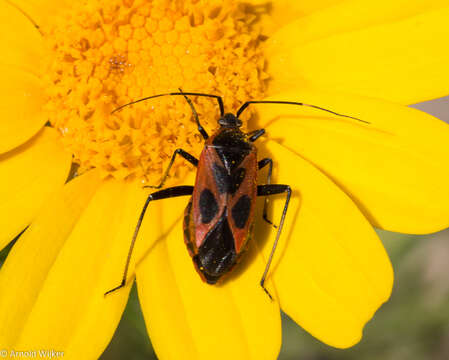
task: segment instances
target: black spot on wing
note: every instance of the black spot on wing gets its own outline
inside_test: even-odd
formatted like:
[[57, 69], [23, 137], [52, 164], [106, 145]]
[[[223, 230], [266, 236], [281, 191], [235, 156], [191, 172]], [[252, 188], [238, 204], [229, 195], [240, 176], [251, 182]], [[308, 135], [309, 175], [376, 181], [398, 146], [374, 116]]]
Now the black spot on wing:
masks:
[[199, 269], [204, 275], [208, 283], [212, 284], [216, 283], [218, 279], [230, 269], [235, 262], [236, 256], [236, 252], [232, 233], [226, 217], [222, 216], [220, 220], [212, 230], [207, 235], [203, 243], [198, 250], [198, 254], [193, 258]]
[[244, 228], [247, 221], [249, 217], [251, 206], [251, 201], [250, 197], [246, 195], [242, 195], [231, 210], [232, 217], [236, 226], [241, 229]]
[[214, 218], [218, 212], [219, 208], [218, 204], [212, 192], [208, 189], [204, 189], [200, 194], [199, 205], [201, 217], [201, 221], [206, 224], [210, 222]]

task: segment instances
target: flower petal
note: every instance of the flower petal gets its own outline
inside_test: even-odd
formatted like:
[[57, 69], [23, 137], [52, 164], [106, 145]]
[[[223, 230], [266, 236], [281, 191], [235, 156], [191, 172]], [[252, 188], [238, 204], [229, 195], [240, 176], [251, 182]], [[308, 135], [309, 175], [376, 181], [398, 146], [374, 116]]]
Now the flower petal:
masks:
[[66, 8], [69, 3], [65, 0], [60, 0], [56, 1], [52, 0], [8, 0], [13, 4], [19, 9], [38, 27], [46, 26], [49, 22], [54, 21], [55, 15], [57, 15], [62, 9]]
[[260, 18], [258, 23], [262, 26], [263, 34], [268, 35], [275, 33], [278, 29], [294, 20], [312, 13], [321, 11], [335, 4], [341, 3], [346, 0], [328, 0], [308, 1], [286, 0], [279, 0], [268, 2], [265, 0], [251, 0], [244, 2], [253, 6], [253, 9]]
[[[13, 248], [0, 273], [0, 288], [9, 290], [0, 297], [0, 346], [7, 349], [52, 349], [64, 351], [64, 359], [97, 359], [109, 342], [119, 321], [127, 300], [131, 284], [105, 298], [104, 293], [120, 283], [129, 245], [145, 195], [139, 186], [111, 181], [100, 184], [99, 177], [92, 171], [70, 181], [53, 203], [48, 205]], [[25, 291], [28, 296], [22, 296]]]
[[[98, 185], [97, 181], [92, 172], [71, 181], [60, 190], [52, 200], [46, 204], [37, 218], [19, 239], [12, 249], [5, 263], [0, 272], [0, 287], [9, 291], [4, 291], [0, 301], [0, 344], [4, 347], [12, 346], [16, 341], [37, 298], [41, 287], [66, 239], [74, 228], [82, 213], [88, 205]], [[26, 291], [27, 296], [17, 295], [21, 291]]]
[[[0, 43], [3, 49], [0, 61], [2, 68], [12, 66], [34, 74], [40, 76], [40, 61], [43, 57], [44, 48], [43, 43], [43, 39], [38, 30], [27, 17], [7, 1], [0, 2]], [[2, 82], [4, 82], [4, 76], [2, 73]], [[6, 71], [3, 70], [6, 75], [10, 70]]]
[[373, 2], [356, 0], [342, 3], [290, 24], [272, 36], [267, 45], [266, 55], [269, 60], [269, 71], [273, 78], [271, 85], [271, 94], [288, 89], [299, 84], [349, 92], [362, 95], [378, 97], [392, 101], [409, 104], [440, 97], [449, 94], [449, 50], [444, 45], [449, 35], [447, 20], [449, 16], [449, 7], [446, 0], [434, 0], [423, 2], [418, 0], [410, 1], [405, 0]]
[[449, 226], [449, 186], [449, 170], [446, 162], [449, 157], [449, 125], [421, 111], [377, 100], [320, 91], [304, 90], [280, 94], [272, 99], [300, 101], [325, 108], [371, 122], [366, 124], [347, 118], [332, 116], [323, 111], [298, 106], [278, 105], [260, 105], [261, 126], [266, 127], [269, 138], [279, 139], [282, 144], [308, 160], [330, 177], [346, 192], [350, 195], [373, 225], [391, 231], [420, 234], [438, 231]]
[[41, 81], [33, 75], [12, 67], [4, 67], [0, 70], [0, 74], [2, 81], [0, 84], [0, 119], [3, 119], [0, 123], [0, 153], [4, 153], [22, 144], [28, 140], [34, 135], [43, 127], [47, 120], [46, 115], [41, 111], [45, 101], [45, 97]]
[[183, 240], [182, 219], [182, 210], [187, 204], [188, 198], [178, 198], [150, 204], [147, 216], [149, 222], [144, 236], [152, 242], [159, 239], [149, 251], [147, 257], [137, 269], [137, 285], [147, 327], [154, 348], [160, 359], [275, 359], [280, 349], [281, 339], [280, 314], [277, 302], [271, 302], [259, 284], [264, 267], [264, 263], [260, 256], [255, 256], [253, 247], [233, 274], [221, 285], [209, 285], [202, 282], [194, 267]]
[[0, 239], [0, 250], [7, 244], [31, 222], [49, 197], [62, 187], [68, 175], [71, 163], [71, 155], [65, 152], [60, 143], [56, 130], [49, 128], [45, 128], [37, 135], [25, 144], [8, 153], [0, 155], [0, 228], [2, 229]]
[[[261, 154], [279, 160], [274, 169], [274, 182], [288, 184], [292, 187], [293, 195], [288, 209], [285, 224], [270, 272], [279, 296], [282, 310], [306, 330], [322, 341], [335, 347], [343, 348], [351, 346], [360, 340], [364, 325], [370, 320], [374, 313], [390, 296], [393, 280], [392, 268], [382, 244], [371, 226], [348, 196], [314, 166], [273, 141], [268, 141]], [[269, 255], [276, 231], [262, 221], [256, 229], [256, 238], [267, 232], [271, 232], [271, 241], [265, 242], [265, 255]], [[272, 220], [277, 223], [285, 202], [285, 196], [278, 196], [269, 203], [273, 211]]]

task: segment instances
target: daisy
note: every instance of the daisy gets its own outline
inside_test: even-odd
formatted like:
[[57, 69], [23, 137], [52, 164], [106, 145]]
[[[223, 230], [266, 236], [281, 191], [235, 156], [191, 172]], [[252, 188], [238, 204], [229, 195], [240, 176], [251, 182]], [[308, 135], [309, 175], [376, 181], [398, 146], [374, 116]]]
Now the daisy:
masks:
[[[419, 234], [434, 232], [449, 226], [449, 127], [438, 119], [404, 105], [443, 96], [449, 92], [449, 51], [441, 44], [447, 39], [449, 7], [446, 1], [359, 1], [343, 0], [248, 2], [244, 5], [231, 1], [100, 0], [69, 2], [15, 0], [1, 3], [1, 38], [6, 46], [2, 59], [1, 131], [2, 227], [0, 246], [4, 247], [27, 226], [0, 271], [0, 349], [16, 350], [51, 349], [64, 352], [64, 359], [97, 359], [108, 345], [123, 312], [135, 274], [139, 296], [152, 345], [160, 359], [275, 359], [281, 344], [280, 309], [322, 342], [343, 349], [360, 341], [364, 325], [390, 296], [393, 280], [392, 265], [373, 228]], [[149, 191], [141, 185], [157, 185], [174, 149], [181, 147], [198, 157], [203, 145], [187, 104], [179, 97], [143, 102], [111, 114], [116, 107], [144, 96], [175, 91], [179, 89], [221, 95], [229, 112], [250, 99], [301, 101], [365, 120], [366, 124], [311, 109], [273, 105], [254, 105], [243, 118], [247, 130], [264, 127], [268, 135], [259, 142], [259, 158], [272, 157], [275, 163], [273, 182], [290, 184], [294, 192], [281, 239], [266, 284], [275, 301], [271, 301], [258, 284], [277, 231], [259, 220], [246, 258], [220, 286], [202, 283], [183, 244], [182, 220], [186, 197], [151, 203], [141, 228], [132, 257], [127, 286], [105, 297], [103, 293], [119, 284], [133, 231]], [[218, 110], [214, 101], [192, 97], [202, 122], [209, 133], [216, 125]], [[193, 183], [193, 170], [178, 159], [166, 186]], [[270, 202], [270, 217], [277, 223], [284, 201], [282, 196]]]

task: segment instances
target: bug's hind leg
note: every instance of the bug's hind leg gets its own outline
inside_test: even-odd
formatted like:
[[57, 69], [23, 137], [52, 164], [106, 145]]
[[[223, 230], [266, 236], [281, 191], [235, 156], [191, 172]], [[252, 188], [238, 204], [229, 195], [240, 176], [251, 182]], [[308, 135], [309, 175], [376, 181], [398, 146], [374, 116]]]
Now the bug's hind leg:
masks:
[[105, 296], [122, 288], [126, 285], [126, 283], [130, 261], [138, 233], [145, 214], [150, 201], [158, 200], [175, 197], [183, 196], [192, 195], [193, 191], [193, 186], [177, 186], [161, 190], [149, 195], [146, 201], [142, 210], [139, 218], [132, 238], [127, 257], [122, 279], [121, 284], [107, 291], [104, 295]]
[[149, 185], [144, 186], [144, 188], [151, 188], [158, 189], [162, 188], [166, 181], [169, 175], [169, 172], [174, 163], [175, 159], [178, 154], [188, 161], [189, 162], [196, 167], [198, 164], [198, 160], [193, 156], [184, 150], [180, 148], [179, 148], [174, 151], [169, 164], [166, 169], [159, 185], [155, 186]]
[[[258, 162], [258, 168], [259, 170], [263, 168], [268, 165], [267, 184], [270, 185], [271, 183], [271, 178], [273, 166], [273, 162], [271, 158], [264, 158]], [[267, 223], [271, 225], [275, 228], [277, 228], [277, 226], [273, 224], [274, 223], [270, 220], [268, 218], [267, 212], [269, 199], [267, 198], [269, 197], [265, 197], [264, 203], [263, 214], [263, 218]]]
[[270, 298], [272, 300], [273, 300], [272, 296], [264, 286], [265, 282], [278, 242], [283, 226], [291, 196], [291, 189], [289, 185], [273, 184], [268, 185], [259, 185], [257, 188], [257, 196], [266, 196], [278, 194], [282, 193], [286, 193], [286, 199], [281, 219], [278, 228], [275, 240], [266, 265], [263, 275], [260, 282], [260, 285]]

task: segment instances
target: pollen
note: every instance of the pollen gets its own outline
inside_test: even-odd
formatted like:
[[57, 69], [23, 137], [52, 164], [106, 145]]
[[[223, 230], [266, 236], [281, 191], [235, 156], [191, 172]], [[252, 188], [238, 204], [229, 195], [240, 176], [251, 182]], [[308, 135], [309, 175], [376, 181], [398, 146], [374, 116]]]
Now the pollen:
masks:
[[[200, 154], [203, 141], [197, 129], [190, 106], [182, 96], [167, 96], [124, 107], [121, 111], [111, 112], [118, 107], [140, 98], [163, 93], [177, 92], [179, 87], [185, 92], [200, 92], [222, 96], [227, 112], [233, 112], [245, 101], [263, 98], [268, 77], [265, 71], [266, 65], [261, 48], [262, 36], [249, 6], [230, 1], [187, 0], [183, 1], [155, 0], [92, 0], [76, 3], [63, 15], [55, 19], [53, 26], [42, 29], [47, 47], [45, 79], [48, 98], [45, 108], [51, 125], [59, 131], [65, 145], [73, 154], [74, 162], [79, 165], [79, 173], [94, 168], [99, 169], [105, 178], [136, 179], [157, 186], [175, 148], [182, 148], [196, 157]], [[219, 109], [214, 99], [192, 96], [192, 100], [203, 126], [211, 133], [217, 126]], [[172, 178], [180, 180], [190, 168], [179, 158], [171, 172]], [[252, 114], [249, 110], [243, 119], [245, 124]]]

